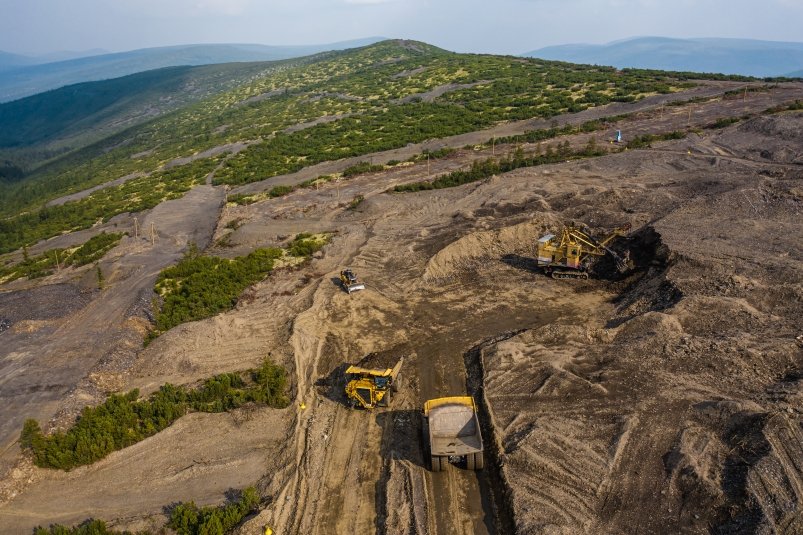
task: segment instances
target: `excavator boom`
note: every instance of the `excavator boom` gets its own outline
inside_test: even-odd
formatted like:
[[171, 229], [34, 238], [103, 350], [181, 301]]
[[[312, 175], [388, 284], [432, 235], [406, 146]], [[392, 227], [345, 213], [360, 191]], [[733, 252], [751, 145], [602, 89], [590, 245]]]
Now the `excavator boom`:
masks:
[[593, 261], [593, 257], [599, 257], [611, 254], [619, 270], [624, 272], [627, 268], [627, 260], [619, 255], [608, 246], [618, 237], [625, 236], [630, 229], [629, 223], [615, 229], [611, 233], [601, 240], [597, 240], [581, 227], [573, 224], [564, 227], [559, 242], [553, 234], [548, 234], [539, 239], [537, 244], [538, 248], [537, 263], [541, 267], [554, 278], [588, 278], [587, 271]]

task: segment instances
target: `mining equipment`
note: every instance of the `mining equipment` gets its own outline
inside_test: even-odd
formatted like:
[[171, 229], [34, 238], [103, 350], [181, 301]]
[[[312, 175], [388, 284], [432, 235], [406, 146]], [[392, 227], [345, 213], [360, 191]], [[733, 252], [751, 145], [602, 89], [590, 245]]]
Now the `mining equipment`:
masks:
[[340, 272], [340, 280], [341, 284], [346, 291], [350, 294], [355, 291], [364, 290], [365, 288], [365, 284], [359, 282], [354, 272], [350, 269], [345, 269]]
[[542, 268], [546, 274], [556, 279], [587, 279], [589, 269], [597, 258], [609, 254], [614, 260], [619, 271], [623, 273], [630, 269], [628, 255], [621, 256], [608, 246], [617, 237], [626, 236], [630, 229], [630, 224], [626, 224], [613, 230], [610, 234], [600, 240], [593, 238], [587, 228], [572, 224], [564, 227], [559, 239], [555, 234], [546, 234], [537, 241], [537, 265]]
[[617, 130], [616, 132], [616, 136], [614, 142], [617, 143], [622, 143], [623, 141], [621, 130]]
[[467, 470], [480, 470], [484, 468], [483, 444], [477, 412], [473, 398], [468, 396], [444, 397], [426, 401], [423, 408], [423, 439], [429, 446], [432, 472], [444, 471], [450, 463], [464, 463]]
[[372, 409], [377, 406], [388, 407], [390, 403], [391, 390], [398, 391], [401, 379], [399, 374], [404, 359], [402, 356], [393, 368], [383, 369], [370, 369], [351, 365], [345, 372], [347, 380], [345, 391], [348, 404], [354, 408], [361, 407], [367, 409]]

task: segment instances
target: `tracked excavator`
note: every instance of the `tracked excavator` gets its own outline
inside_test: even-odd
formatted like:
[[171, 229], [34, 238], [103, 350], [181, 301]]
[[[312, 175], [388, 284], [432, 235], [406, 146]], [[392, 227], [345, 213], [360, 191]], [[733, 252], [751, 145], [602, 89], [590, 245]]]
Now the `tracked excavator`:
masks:
[[629, 254], [622, 256], [608, 246], [617, 238], [626, 236], [630, 229], [630, 224], [626, 224], [613, 230], [610, 234], [600, 240], [593, 238], [587, 228], [573, 223], [563, 228], [560, 238], [554, 234], [546, 234], [537, 241], [537, 265], [542, 268], [546, 274], [556, 279], [588, 279], [588, 271], [595, 260], [608, 254], [614, 259], [618, 270], [622, 273], [626, 272], [630, 267]]
[[398, 391], [401, 379], [400, 370], [404, 360], [403, 356], [393, 368], [383, 369], [373, 369], [358, 367], [353, 365], [346, 369], [345, 373], [348, 381], [345, 390], [347, 401], [350, 406], [354, 408], [361, 407], [365, 409], [372, 409], [376, 407], [388, 407], [390, 403], [391, 390]]

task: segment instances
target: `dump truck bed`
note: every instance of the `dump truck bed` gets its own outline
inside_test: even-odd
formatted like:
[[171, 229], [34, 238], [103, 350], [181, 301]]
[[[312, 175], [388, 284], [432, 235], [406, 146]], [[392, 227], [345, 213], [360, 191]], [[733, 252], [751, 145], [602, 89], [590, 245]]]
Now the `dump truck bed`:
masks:
[[471, 398], [443, 398], [439, 400], [433, 400], [441, 403], [426, 408], [425, 412], [428, 421], [431, 455], [438, 456], [461, 456], [481, 452], [483, 447], [479, 423]]

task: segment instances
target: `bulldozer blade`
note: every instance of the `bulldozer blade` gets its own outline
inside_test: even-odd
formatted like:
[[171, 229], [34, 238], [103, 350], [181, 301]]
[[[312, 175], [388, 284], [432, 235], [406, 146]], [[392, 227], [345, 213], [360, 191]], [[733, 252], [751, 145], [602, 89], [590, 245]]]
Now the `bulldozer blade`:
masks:
[[355, 291], [363, 290], [365, 289], [365, 285], [361, 283], [359, 284], [349, 285], [347, 288], [348, 293], [351, 293]]

